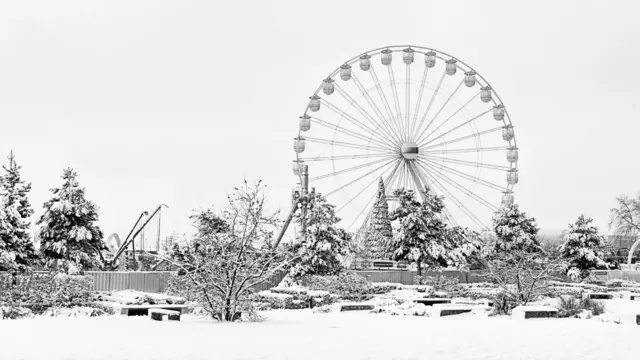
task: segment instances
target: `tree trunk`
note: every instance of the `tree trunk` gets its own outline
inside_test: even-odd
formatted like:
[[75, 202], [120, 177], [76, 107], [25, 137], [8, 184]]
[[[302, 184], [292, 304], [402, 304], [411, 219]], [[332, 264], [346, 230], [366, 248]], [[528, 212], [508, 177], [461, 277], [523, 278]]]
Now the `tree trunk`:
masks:
[[421, 261], [419, 258], [417, 261], [417, 274], [418, 276], [422, 276], [422, 270]]
[[233, 320], [233, 315], [231, 311], [231, 299], [227, 297], [224, 312], [224, 317], [225, 321], [232, 322]]

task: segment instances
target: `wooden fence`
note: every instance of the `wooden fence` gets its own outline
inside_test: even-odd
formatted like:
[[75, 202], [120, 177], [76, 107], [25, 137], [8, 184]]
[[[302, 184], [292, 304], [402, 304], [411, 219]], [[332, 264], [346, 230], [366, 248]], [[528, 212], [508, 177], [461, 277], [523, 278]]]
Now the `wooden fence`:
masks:
[[135, 290], [140, 291], [154, 293], [162, 293], [166, 291], [168, 282], [171, 272], [110, 272], [88, 271], [84, 274], [93, 276], [94, 282], [94, 291], [101, 291]]
[[[168, 281], [172, 273], [159, 271], [151, 272], [111, 272], [89, 271], [84, 274], [94, 276], [94, 291], [106, 291], [133, 290], [154, 293], [166, 293]], [[357, 274], [367, 277], [372, 282], [382, 282], [399, 283], [405, 285], [413, 285], [417, 271], [356, 271]], [[621, 270], [613, 271], [594, 271], [594, 275], [603, 280], [621, 279], [640, 282], [640, 271]], [[480, 275], [480, 271], [445, 270], [442, 275], [457, 278], [460, 283], [475, 283], [484, 281]], [[278, 285], [284, 277], [284, 273], [279, 273], [269, 281], [254, 286], [254, 291], [262, 291], [267, 290]], [[435, 272], [423, 272], [423, 275], [432, 276], [436, 274]]]

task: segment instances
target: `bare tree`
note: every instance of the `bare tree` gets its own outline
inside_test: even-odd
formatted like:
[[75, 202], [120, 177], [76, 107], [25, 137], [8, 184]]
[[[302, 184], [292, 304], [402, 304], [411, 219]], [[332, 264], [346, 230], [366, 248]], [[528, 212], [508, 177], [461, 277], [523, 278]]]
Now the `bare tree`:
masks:
[[[624, 195], [617, 198], [618, 207], [610, 209], [609, 229], [613, 227], [616, 234], [621, 235], [625, 235], [637, 237], [640, 235], [640, 194], [636, 198], [632, 198], [627, 195]], [[631, 260], [635, 251], [640, 244], [640, 238], [638, 238], [631, 247], [628, 256], [627, 262], [630, 263]]]
[[186, 244], [175, 244], [170, 257], [166, 259], [177, 267], [189, 286], [194, 297], [214, 319], [221, 321], [233, 321], [238, 320], [242, 311], [251, 312], [250, 296], [255, 285], [270, 280], [274, 274], [287, 266], [292, 260], [288, 254], [271, 246], [278, 224], [277, 213], [268, 214], [265, 209], [264, 187], [260, 182], [251, 186], [245, 181], [243, 186], [234, 189], [233, 193], [228, 196], [228, 207], [219, 215], [209, 209], [194, 214], [192, 218], [198, 231], [194, 239]]
[[488, 281], [497, 285], [500, 290], [497, 300], [497, 308], [499, 312], [506, 313], [514, 306], [525, 305], [549, 292], [549, 281], [558, 279], [557, 275], [565, 269], [566, 265], [562, 257], [550, 257], [538, 252], [529, 252], [522, 250], [513, 250], [508, 252], [501, 252], [485, 262], [486, 271], [481, 275]]

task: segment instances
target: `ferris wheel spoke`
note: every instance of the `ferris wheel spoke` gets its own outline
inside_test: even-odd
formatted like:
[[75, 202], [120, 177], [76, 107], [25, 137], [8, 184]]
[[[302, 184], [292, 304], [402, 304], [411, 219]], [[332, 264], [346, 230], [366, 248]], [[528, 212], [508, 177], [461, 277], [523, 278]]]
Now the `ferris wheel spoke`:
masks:
[[366, 146], [364, 145], [337, 141], [333, 140], [329, 140], [311, 137], [304, 137], [305, 141], [309, 142], [336, 146], [343, 147], [360, 149], [365, 150], [376, 150], [384, 152], [391, 150], [388, 148], [383, 148], [375, 146]]
[[382, 146], [386, 146], [389, 142], [389, 140], [381, 137], [380, 133], [375, 131], [375, 130], [370, 128], [361, 122], [329, 102], [325, 100], [320, 100], [321, 103], [339, 115], [365, 131], [373, 137], [375, 137], [375, 142]]
[[426, 151], [420, 151], [420, 155], [439, 154], [443, 154], [466, 153], [481, 152], [502, 151], [506, 151], [511, 147], [505, 146], [501, 147], [479, 147], [475, 148], [453, 149], [449, 149]]
[[[426, 119], [426, 118], [435, 99], [440, 89], [444, 79], [446, 75], [446, 70], [445, 70], [442, 75], [431, 97], [424, 114], [423, 115], [416, 131], [416, 133], [420, 132], [422, 125]], [[415, 138], [414, 140], [415, 142], [419, 139]]]
[[[358, 110], [365, 116], [369, 118], [369, 120], [376, 124], [377, 128], [385, 130], [386, 134], [395, 140], [402, 142], [398, 136], [390, 125], [390, 121], [387, 121], [375, 102], [371, 97], [368, 92], [361, 83], [354, 72], [351, 77], [361, 93], [365, 98], [376, 115], [380, 121], [379, 123], [370, 115], [362, 108], [356, 102]], [[348, 95], [345, 91], [345, 95], [348, 96]]]
[[[420, 184], [420, 192], [422, 196], [424, 202], [426, 197], [425, 190], [426, 188], [430, 187], [429, 182], [424, 174], [420, 170], [415, 162], [412, 162], [410, 165], [413, 173], [417, 179]], [[443, 210], [445, 218], [449, 221], [450, 224], [457, 226], [457, 222], [446, 207]]]
[[336, 189], [326, 194], [325, 196], [328, 197], [333, 194], [344, 189], [345, 188], [356, 183], [361, 180], [377, 171], [384, 167], [389, 165], [393, 162], [396, 161], [400, 161], [396, 159], [392, 159], [380, 166], [360, 176], [355, 179]]
[[454, 139], [450, 140], [437, 144], [422, 148], [421, 149], [421, 150], [425, 150], [437, 148], [453, 143], [465, 140], [472, 138], [478, 138], [481, 136], [494, 132], [502, 130], [502, 127], [496, 127], [496, 128], [485, 130], [481, 132], [475, 133]]
[[406, 63], [406, 76], [405, 95], [406, 105], [405, 109], [406, 127], [406, 140], [409, 141], [410, 135], [410, 117], [409, 113], [410, 103], [410, 84], [411, 86], [410, 77], [410, 65]]
[[[400, 106], [394, 72], [392, 65], [387, 66], [392, 89], [392, 91], [397, 117], [398, 122], [403, 135], [407, 134], [404, 128], [403, 130], [403, 119], [401, 111]], [[404, 137], [400, 137], [403, 139], [404, 141]]]
[[395, 131], [400, 139], [402, 137], [402, 132], [398, 126], [392, 113], [392, 111], [383, 89], [376, 74], [374, 66], [371, 66], [369, 71], [378, 93], [386, 111], [389, 122], [395, 126]]
[[475, 116], [461, 124], [440, 135], [436, 137], [431, 140], [425, 139], [422, 144], [418, 145], [421, 146], [419, 147], [426, 146], [443, 137], [455, 131], [464, 126], [485, 115], [492, 111], [492, 108], [489, 109]]
[[309, 179], [309, 181], [315, 181], [320, 180], [325, 178], [342, 174], [353, 171], [373, 165], [379, 164], [386, 161], [389, 162], [397, 160], [397, 157], [387, 157], [363, 164], [336, 171]]
[[[450, 95], [434, 116], [421, 133], [417, 138], [419, 142], [422, 136], [430, 127], [435, 121], [438, 117], [442, 111], [448, 104], [452, 98], [453, 98], [464, 82], [464, 80], [459, 83], [459, 84], [455, 89]], [[464, 108], [470, 102], [473, 98], [466, 103], [452, 115], [448, 118], [433, 131], [427, 136], [428, 137], [456, 114]]]
[[[497, 210], [497, 207], [481, 197], [476, 194], [472, 192], [466, 187], [462, 185], [448, 176], [444, 173], [439, 171], [438, 170], [435, 165], [431, 164], [427, 162], [420, 162], [428, 167], [436, 174], [440, 175], [442, 179], [477, 201], [492, 210]], [[458, 173], [453, 173], [468, 180], [474, 181], [478, 183], [482, 183], [482, 180], [473, 177], [463, 173], [457, 172]], [[498, 186], [494, 184], [488, 183], [492, 185], [482, 184], [484, 185], [498, 191], [506, 191], [507, 189]], [[444, 169], [440, 168], [439, 170], [443, 170], [452, 173], [448, 171]]]
[[461, 111], [466, 108], [466, 106], [470, 103], [480, 95], [480, 91], [477, 94], [472, 97], [466, 102], [461, 106], [452, 114], [433, 130], [427, 135], [423, 138], [423, 136], [428, 128], [427, 126], [420, 134], [417, 138], [417, 143], [428, 140], [432, 134], [439, 130], [439, 129], [451, 119]]
[[485, 180], [469, 175], [464, 172], [458, 171], [460, 170], [453, 169], [442, 164], [439, 164], [433, 161], [425, 159], [420, 159], [423, 163], [428, 164], [432, 164], [430, 165], [436, 166], [441, 170], [446, 172], [471, 181], [476, 182], [489, 188], [502, 192], [509, 190], [506, 188], [501, 186]]
[[[363, 141], [370, 143], [373, 139], [367, 137], [356, 132], [339, 126], [327, 121], [312, 116], [311, 119], [316, 123], [325, 127], [341, 133]], [[392, 149], [388, 144], [384, 144], [385, 148]], [[380, 145], [377, 141], [376, 144]]]
[[[443, 185], [440, 182], [432, 173], [431, 176], [434, 181], [434, 184], [446, 195], [448, 195], [449, 199], [470, 219], [477, 225], [482, 228], [486, 227], [484, 223], [471, 211], [456, 197]], [[428, 173], [426, 169], [422, 163], [419, 163], [419, 165], [425, 173]]]
[[426, 81], [429, 68], [425, 66], [425, 69], [423, 73], [422, 79], [415, 109], [413, 116], [410, 133], [411, 135], [411, 140], [414, 141], [413, 134], [416, 132], [414, 132], [417, 121], [418, 115]]
[[365, 211], [365, 210], [369, 209], [369, 213], [365, 219], [365, 223], [369, 219], [372, 208], [373, 201], [375, 200], [375, 197], [372, 197], [369, 201], [366, 206], [364, 206], [360, 212], [358, 214], [353, 221], [347, 228], [347, 230], [352, 228], [354, 224], [355, 224]]
[[430, 156], [421, 154], [420, 158], [430, 161], [437, 162], [444, 162], [470, 166], [483, 168], [495, 170], [506, 171], [511, 168], [508, 166], [495, 165], [469, 161], [456, 159], [452, 159], [444, 157]]
[[[337, 214], [357, 198], [361, 195], [368, 189], [377, 181], [379, 181], [378, 178], [374, 178], [371, 182], [364, 187], [363, 187], [361, 191], [360, 191], [339, 208], [336, 211]], [[391, 171], [394, 171], [399, 163], [399, 161], [397, 161], [395, 167], [391, 164], [384, 170], [383, 171], [380, 175], [381, 176], [391, 169], [394, 169]]]
[[322, 156], [303, 158], [299, 158], [298, 160], [305, 162], [333, 161], [336, 160], [346, 160], [365, 159], [370, 158], [389, 157], [395, 155], [394, 153], [390, 152], [386, 152], [386, 153], [364, 154], [347, 155], [327, 156]]

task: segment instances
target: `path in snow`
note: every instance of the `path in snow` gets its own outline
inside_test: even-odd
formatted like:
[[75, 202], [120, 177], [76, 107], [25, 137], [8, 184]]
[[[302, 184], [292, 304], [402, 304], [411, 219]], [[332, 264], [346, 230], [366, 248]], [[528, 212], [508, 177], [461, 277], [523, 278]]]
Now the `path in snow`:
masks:
[[294, 359], [298, 360], [369, 359], [455, 359], [459, 360], [572, 359], [635, 359], [640, 351], [640, 327], [629, 321], [618, 324], [607, 324], [594, 320], [563, 319], [553, 320], [516, 320], [465, 315], [434, 319], [422, 317], [401, 317], [361, 313], [313, 314], [307, 310], [267, 312], [269, 319], [262, 323], [216, 323], [187, 316], [180, 322], [155, 322], [146, 317], [60, 318], [40, 318], [24, 320], [0, 321], [0, 358], [4, 360], [23, 359], [53, 360], [68, 359], [88, 360], [93, 359], [133, 360], [194, 359]]

